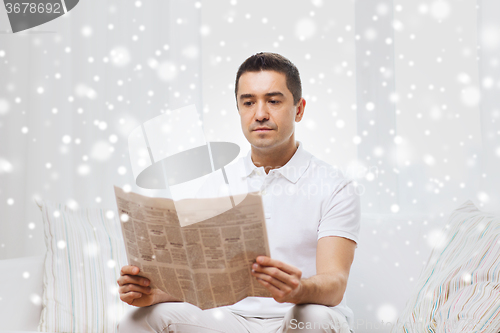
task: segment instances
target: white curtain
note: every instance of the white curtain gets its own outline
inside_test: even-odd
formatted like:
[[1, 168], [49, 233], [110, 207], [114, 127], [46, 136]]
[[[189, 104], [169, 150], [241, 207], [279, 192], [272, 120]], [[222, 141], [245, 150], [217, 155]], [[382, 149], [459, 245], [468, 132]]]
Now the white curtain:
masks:
[[[0, 33], [0, 212], [0, 260], [44, 253], [43, 229], [40, 211], [34, 199], [45, 199], [63, 203], [75, 208], [100, 207], [112, 212], [116, 210], [113, 186], [128, 186], [137, 192], [131, 172], [127, 144], [128, 133], [134, 128], [163, 112], [194, 103], [198, 109], [202, 110], [201, 89], [200, 10], [194, 1], [108, 1], [84, 0], [63, 17], [28, 31], [16, 34]], [[10, 30], [4, 7], [0, 6], [1, 31]]]
[[[340, 168], [362, 185], [363, 213], [447, 215], [457, 205], [470, 198], [485, 210], [497, 210], [500, 205], [500, 143], [499, 74], [500, 26], [496, 17], [500, 5], [493, 0], [475, 1], [432, 0], [418, 3], [408, 0], [375, 2], [368, 0], [339, 2], [317, 0], [297, 2], [292, 5], [287, 1], [105, 1], [85, 0], [66, 16], [24, 33], [0, 34], [0, 259], [36, 254], [44, 249], [41, 219], [34, 197], [62, 202], [74, 207], [98, 206], [110, 211], [116, 208], [111, 185], [135, 187], [128, 160], [127, 137], [130, 130], [162, 112], [194, 103], [203, 116], [206, 139], [210, 141], [229, 141], [239, 144], [243, 155], [250, 148], [241, 131], [234, 96], [234, 81], [237, 68], [248, 56], [261, 51], [277, 52], [289, 58], [300, 69], [306, 106], [305, 118], [296, 126], [296, 137], [316, 156]], [[1, 31], [9, 30], [5, 13], [0, 11]]]

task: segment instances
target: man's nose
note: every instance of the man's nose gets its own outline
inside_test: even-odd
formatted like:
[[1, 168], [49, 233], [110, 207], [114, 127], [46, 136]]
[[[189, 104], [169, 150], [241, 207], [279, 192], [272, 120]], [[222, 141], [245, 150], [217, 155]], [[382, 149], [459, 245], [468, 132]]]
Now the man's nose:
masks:
[[255, 117], [256, 120], [261, 121], [265, 119], [269, 119], [269, 112], [268, 107], [266, 103], [258, 103], [256, 112]]

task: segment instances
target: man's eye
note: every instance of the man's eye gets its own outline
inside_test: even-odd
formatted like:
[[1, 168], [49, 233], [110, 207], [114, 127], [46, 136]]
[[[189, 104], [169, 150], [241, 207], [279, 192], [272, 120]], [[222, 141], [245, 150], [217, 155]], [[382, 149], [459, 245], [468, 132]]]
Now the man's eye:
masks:
[[243, 104], [247, 106], [251, 105], [253, 103], [251, 102], [244, 102]]
[[271, 100], [269, 101], [273, 104], [277, 104], [281, 101], [275, 100]]

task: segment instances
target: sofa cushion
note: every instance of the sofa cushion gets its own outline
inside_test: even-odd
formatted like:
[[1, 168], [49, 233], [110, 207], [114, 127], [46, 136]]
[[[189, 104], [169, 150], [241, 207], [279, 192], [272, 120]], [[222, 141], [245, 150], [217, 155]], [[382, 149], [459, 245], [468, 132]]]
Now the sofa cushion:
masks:
[[95, 208], [90, 208], [74, 211], [64, 205], [42, 200], [41, 206], [47, 250], [43, 278], [44, 289], [42, 299], [43, 307], [38, 327], [40, 331], [61, 332], [97, 332], [101, 333], [115, 332], [118, 321], [130, 306], [120, 300], [116, 281], [119, 276], [121, 266], [126, 265], [126, 255], [118, 219], [114, 216], [107, 217], [103, 210]]
[[419, 278], [417, 286], [401, 314], [392, 332], [468, 332], [500, 332], [500, 217], [478, 210], [474, 204], [469, 200], [453, 211], [443, 231], [441, 240], [433, 250], [427, 264]]
[[41, 311], [42, 282], [44, 255], [40, 256], [28, 257], [4, 260], [0, 260], [0, 272], [3, 272], [0, 278], [0, 330], [18, 330], [35, 331], [38, 325]]

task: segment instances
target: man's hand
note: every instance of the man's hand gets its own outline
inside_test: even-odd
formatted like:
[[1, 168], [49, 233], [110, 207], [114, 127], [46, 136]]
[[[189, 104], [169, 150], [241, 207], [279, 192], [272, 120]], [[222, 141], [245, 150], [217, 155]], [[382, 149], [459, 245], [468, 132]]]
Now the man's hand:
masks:
[[287, 302], [298, 304], [300, 303], [302, 284], [301, 275], [302, 277], [302, 272], [296, 267], [271, 258], [266, 256], [258, 256], [255, 263], [252, 266], [252, 275], [256, 277], [258, 282], [269, 290], [276, 301], [280, 303]]
[[150, 280], [144, 277], [138, 276], [140, 269], [135, 266], [126, 265], [122, 267], [120, 277], [117, 281], [119, 288], [120, 299], [130, 305], [139, 307], [143, 307], [152, 305], [163, 302], [176, 301], [181, 301], [173, 297], [157, 288], [153, 289], [150, 286]]

